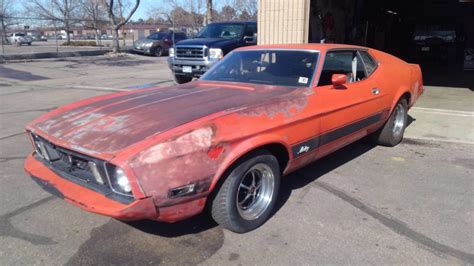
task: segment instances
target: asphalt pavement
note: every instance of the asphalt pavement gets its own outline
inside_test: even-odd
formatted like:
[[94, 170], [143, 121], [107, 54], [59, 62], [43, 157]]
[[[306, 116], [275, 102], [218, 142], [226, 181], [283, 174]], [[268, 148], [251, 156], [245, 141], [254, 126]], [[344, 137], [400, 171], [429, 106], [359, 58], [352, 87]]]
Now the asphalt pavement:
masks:
[[80, 57], [19, 63], [0, 64], [0, 195], [0, 265], [35, 264], [40, 265], [137, 264], [272, 265], [355, 264], [432, 264], [437, 265], [474, 264], [474, 92], [468, 88], [430, 85], [415, 107], [410, 112], [410, 122], [404, 142], [393, 148], [375, 146], [367, 140], [359, 141], [286, 177], [283, 181], [276, 214], [259, 229], [242, 235], [223, 230], [205, 214], [173, 225], [149, 221], [126, 223], [84, 211], [46, 193], [23, 172], [22, 164], [31, 147], [23, 130], [25, 124], [42, 114], [61, 105], [81, 99], [117, 91], [171, 84], [172, 77], [163, 58], [139, 56]]

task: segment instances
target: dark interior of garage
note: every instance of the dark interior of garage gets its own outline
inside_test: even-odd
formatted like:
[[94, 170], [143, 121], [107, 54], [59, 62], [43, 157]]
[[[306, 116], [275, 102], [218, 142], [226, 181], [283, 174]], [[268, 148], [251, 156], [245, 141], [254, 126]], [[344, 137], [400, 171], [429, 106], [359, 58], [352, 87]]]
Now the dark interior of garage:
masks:
[[415, 1], [405, 0], [391, 1], [369, 0], [311, 0], [309, 42], [331, 42], [353, 44], [366, 46], [388, 52], [409, 62], [420, 64], [424, 73], [424, 85], [468, 88], [474, 91], [474, 0], [421, 0]]

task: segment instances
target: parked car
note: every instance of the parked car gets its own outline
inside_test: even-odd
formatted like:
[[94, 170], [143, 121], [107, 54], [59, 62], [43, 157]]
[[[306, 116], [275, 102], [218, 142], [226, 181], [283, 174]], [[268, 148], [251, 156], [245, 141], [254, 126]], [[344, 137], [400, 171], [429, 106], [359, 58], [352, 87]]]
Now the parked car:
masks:
[[247, 232], [263, 224], [272, 215], [278, 194], [281, 177], [370, 134], [379, 145], [394, 146], [401, 142], [407, 123], [407, 112], [423, 92], [421, 69], [418, 65], [410, 64], [383, 52], [363, 47], [332, 44], [306, 44], [245, 47], [233, 51], [213, 67], [197, 81], [165, 88], [150, 88], [100, 96], [65, 106], [44, 115], [30, 123], [26, 129], [35, 150], [26, 158], [25, 169], [45, 189], [86, 210], [124, 220], [152, 219], [167, 222], [175, 222], [198, 214], [208, 207], [214, 220], [227, 229], [240, 233]]
[[29, 45], [31, 45], [32, 41], [33, 41], [31, 37], [28, 36], [24, 33], [18, 32], [17, 32], [10, 34], [7, 38], [8, 42], [11, 44], [20, 46], [24, 44]]
[[420, 25], [416, 28], [413, 39], [415, 51], [418, 59], [440, 59], [445, 60], [456, 57], [457, 43], [457, 37], [456, 32], [454, 26], [444, 25]]
[[194, 77], [198, 77], [202, 75], [214, 64], [225, 56], [229, 52], [239, 47], [254, 45], [257, 43], [257, 24], [254, 22], [219, 22], [217, 23], [212, 23], [203, 28], [198, 34], [196, 38], [181, 41], [172, 48], [170, 50], [168, 61], [170, 68], [173, 72], [176, 82], [180, 84], [191, 81]]
[[28, 37], [31, 37], [33, 41], [47, 41], [47, 40], [46, 36], [37, 34], [35, 34]]
[[169, 31], [171, 32], [156, 32], [143, 39], [141, 39], [135, 42], [134, 45], [133, 51], [137, 53], [145, 54], [150, 55], [154, 55], [158, 57], [162, 56], [164, 54], [168, 54], [170, 47], [172, 47], [174, 43], [187, 39], [186, 34], [181, 32], [175, 32]]

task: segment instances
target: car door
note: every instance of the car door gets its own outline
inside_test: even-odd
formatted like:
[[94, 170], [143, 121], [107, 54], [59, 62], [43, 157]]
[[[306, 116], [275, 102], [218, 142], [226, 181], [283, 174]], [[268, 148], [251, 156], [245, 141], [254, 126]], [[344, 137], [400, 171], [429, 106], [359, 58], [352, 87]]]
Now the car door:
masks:
[[[368, 77], [363, 61], [357, 50], [336, 50], [326, 52], [323, 66], [320, 74], [316, 93], [317, 97], [316, 104], [320, 118], [319, 150], [318, 157], [323, 156], [366, 135], [368, 129], [372, 129], [377, 126], [383, 117], [382, 108], [381, 92], [377, 85], [376, 81]], [[339, 87], [332, 84], [331, 79], [334, 74], [344, 74], [347, 78], [347, 82]]]

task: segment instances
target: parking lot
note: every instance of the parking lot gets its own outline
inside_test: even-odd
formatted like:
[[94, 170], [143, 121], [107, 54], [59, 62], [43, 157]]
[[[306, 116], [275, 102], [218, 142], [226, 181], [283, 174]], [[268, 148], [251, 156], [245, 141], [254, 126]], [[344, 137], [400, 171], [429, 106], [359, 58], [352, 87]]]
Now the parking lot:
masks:
[[425, 93], [410, 113], [410, 121], [405, 140], [399, 145], [393, 148], [375, 146], [367, 140], [359, 141], [286, 177], [283, 181], [276, 214], [259, 229], [242, 235], [223, 230], [205, 214], [173, 225], [149, 221], [126, 223], [83, 211], [45, 192], [23, 172], [23, 160], [32, 149], [23, 130], [27, 123], [42, 114], [64, 104], [90, 97], [113, 92], [153, 86], [161, 87], [172, 84], [172, 77], [164, 57], [131, 56], [117, 56], [83, 57], [16, 63], [0, 64], [0, 192], [0, 265], [33, 264], [45, 265], [114, 264], [201, 264], [212, 265], [235, 264], [284, 265], [339, 264], [474, 264], [474, 105], [473, 88], [465, 83], [452, 85], [447, 78], [427, 77]]

